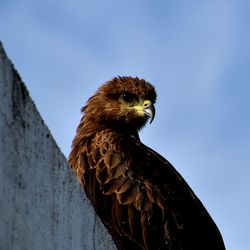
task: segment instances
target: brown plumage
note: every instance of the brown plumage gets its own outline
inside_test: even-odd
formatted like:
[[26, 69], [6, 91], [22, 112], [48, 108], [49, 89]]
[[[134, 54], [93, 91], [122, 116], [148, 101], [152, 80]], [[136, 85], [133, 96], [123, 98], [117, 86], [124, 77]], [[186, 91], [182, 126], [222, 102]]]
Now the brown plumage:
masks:
[[148, 119], [154, 120], [154, 106], [156, 95], [154, 87], [149, 83], [139, 78], [125, 77], [116, 77], [100, 87], [94, 96], [89, 99], [86, 105], [82, 110], [83, 115], [72, 145], [72, 150], [69, 157], [69, 163], [77, 176], [77, 180], [81, 183], [96, 212], [112, 236], [118, 249], [155, 249], [184, 250], [203, 249], [220, 250], [225, 249], [221, 235], [215, 224], [202, 204], [185, 181], [169, 162], [157, 153], [143, 144], [139, 138], [138, 132], [146, 123]]

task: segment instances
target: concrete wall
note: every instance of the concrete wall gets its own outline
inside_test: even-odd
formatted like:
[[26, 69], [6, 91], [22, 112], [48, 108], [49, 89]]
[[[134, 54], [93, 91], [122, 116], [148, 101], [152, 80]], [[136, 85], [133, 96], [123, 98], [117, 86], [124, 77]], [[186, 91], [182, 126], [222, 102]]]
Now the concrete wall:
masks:
[[115, 249], [111, 239], [95, 214], [93, 210], [67, 164], [66, 159], [60, 151], [48, 129], [39, 114], [27, 90], [20, 77], [7, 57], [0, 42], [0, 250], [19, 250], [29, 249], [34, 250], [61, 249]]

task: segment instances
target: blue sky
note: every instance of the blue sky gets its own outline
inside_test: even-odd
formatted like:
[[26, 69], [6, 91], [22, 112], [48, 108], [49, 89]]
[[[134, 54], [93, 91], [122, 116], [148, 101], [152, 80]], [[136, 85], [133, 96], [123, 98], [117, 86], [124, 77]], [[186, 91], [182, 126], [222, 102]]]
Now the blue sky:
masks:
[[155, 85], [158, 95], [156, 119], [141, 132], [142, 141], [166, 157], [184, 177], [202, 201], [219, 227], [228, 250], [250, 250], [250, 215], [250, 117], [249, 113], [250, 101], [250, 14], [250, 2], [241, 0], [199, 1], [176, 1], [122, 0], [90, 1], [83, 0], [67, 1], [29, 0], [15, 1], [0, 1], [0, 39], [3, 43], [8, 55], [21, 75], [37, 107], [56, 140], [63, 153], [67, 156], [70, 150], [70, 145], [80, 118], [80, 109], [95, 91], [99, 85], [117, 75], [129, 75], [142, 77]]

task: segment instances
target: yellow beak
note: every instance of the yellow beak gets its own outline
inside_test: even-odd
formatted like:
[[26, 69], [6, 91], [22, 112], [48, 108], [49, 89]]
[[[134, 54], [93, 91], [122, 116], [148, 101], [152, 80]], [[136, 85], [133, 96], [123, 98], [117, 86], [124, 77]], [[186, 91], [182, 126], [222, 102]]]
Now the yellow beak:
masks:
[[153, 104], [150, 100], [145, 100], [143, 103], [143, 109], [146, 115], [150, 120], [149, 123], [150, 121], [150, 125], [153, 121], [155, 116], [155, 108]]
[[150, 100], [144, 100], [143, 102], [133, 107], [137, 111], [140, 116], [147, 116], [150, 120], [150, 122], [151, 124], [154, 119], [155, 115], [155, 108], [153, 104]]

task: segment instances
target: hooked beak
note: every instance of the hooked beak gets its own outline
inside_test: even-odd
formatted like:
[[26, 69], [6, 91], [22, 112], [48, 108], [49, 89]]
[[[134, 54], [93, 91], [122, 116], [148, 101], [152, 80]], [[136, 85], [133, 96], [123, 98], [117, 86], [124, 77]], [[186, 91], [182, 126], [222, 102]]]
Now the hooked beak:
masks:
[[151, 103], [153, 102], [148, 101], [144, 101], [144, 109], [143, 109], [146, 115], [150, 120], [149, 121], [150, 125], [153, 121], [155, 116], [155, 108], [153, 104]]

